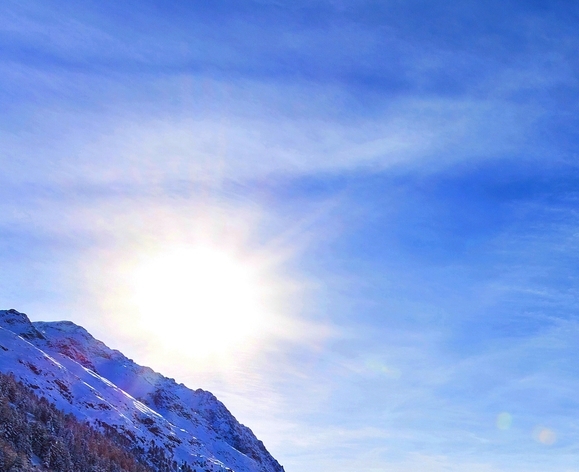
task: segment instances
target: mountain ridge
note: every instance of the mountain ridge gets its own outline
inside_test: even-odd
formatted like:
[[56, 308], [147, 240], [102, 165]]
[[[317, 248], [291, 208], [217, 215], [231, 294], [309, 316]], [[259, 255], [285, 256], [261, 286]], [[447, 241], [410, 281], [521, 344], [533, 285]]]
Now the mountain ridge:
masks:
[[147, 448], [152, 443], [165, 448], [176, 460], [217, 472], [229, 470], [235, 472], [284, 472], [283, 468], [269, 453], [263, 444], [249, 428], [239, 423], [226, 407], [211, 393], [201, 389], [193, 390], [148, 368], [140, 365], [93, 337], [86, 329], [69, 321], [47, 322], [33, 322], [23, 313], [11, 309], [0, 311], [0, 372], [13, 372], [18, 379], [49, 397], [60, 408], [99, 427], [111, 427], [133, 438], [137, 446]]

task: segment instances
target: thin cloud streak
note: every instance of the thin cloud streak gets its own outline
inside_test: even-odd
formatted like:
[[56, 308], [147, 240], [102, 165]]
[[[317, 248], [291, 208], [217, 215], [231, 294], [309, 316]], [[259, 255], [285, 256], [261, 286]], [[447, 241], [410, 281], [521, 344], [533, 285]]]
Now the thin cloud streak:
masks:
[[[43, 132], [32, 139], [14, 132], [0, 137], [3, 147], [9, 155], [20, 156], [11, 165], [11, 174], [23, 182], [57, 182], [86, 181], [93, 184], [156, 184], [181, 180], [214, 184], [229, 180], [249, 181], [278, 175], [288, 177], [324, 173], [334, 174], [365, 169], [381, 171], [394, 167], [407, 166], [423, 169], [439, 169], [460, 162], [473, 162], [501, 157], [516, 150], [519, 156], [526, 150], [524, 144], [539, 114], [531, 109], [499, 101], [471, 100], [415, 99], [392, 102], [386, 115], [373, 118], [361, 118], [354, 122], [280, 115], [275, 121], [260, 118], [260, 109], [245, 109], [245, 103], [235, 103], [235, 108], [244, 110], [245, 116], [232, 113], [198, 119], [169, 116], [145, 117], [132, 114], [126, 117], [117, 116], [36, 113], [32, 119]], [[58, 123], [60, 132], [53, 132], [53, 122]], [[36, 162], [40, 154], [47, 165]], [[41, 122], [42, 116], [50, 116], [50, 121]]]

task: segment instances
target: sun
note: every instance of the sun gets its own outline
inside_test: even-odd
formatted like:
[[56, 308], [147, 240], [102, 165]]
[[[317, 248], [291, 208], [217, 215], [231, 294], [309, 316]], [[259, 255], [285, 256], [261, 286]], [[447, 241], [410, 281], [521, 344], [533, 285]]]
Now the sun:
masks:
[[271, 308], [268, 304], [270, 287], [264, 273], [263, 265], [257, 260], [207, 244], [190, 246], [183, 245], [163, 249], [139, 258], [130, 271], [130, 300], [136, 312], [136, 328], [157, 345], [163, 345], [167, 349], [176, 349], [196, 357], [241, 351], [257, 341], [264, 334], [271, 319]]

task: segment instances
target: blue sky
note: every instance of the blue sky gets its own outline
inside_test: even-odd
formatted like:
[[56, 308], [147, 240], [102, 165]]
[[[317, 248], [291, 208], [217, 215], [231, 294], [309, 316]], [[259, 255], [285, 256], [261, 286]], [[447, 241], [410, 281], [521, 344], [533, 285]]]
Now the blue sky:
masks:
[[[579, 439], [577, 277], [579, 240], [577, 130], [579, 7], [572, 2], [508, 1], [162, 1], [116, 2], [5, 1], [0, 7], [0, 145], [0, 298], [4, 307], [26, 311], [32, 319], [72, 319], [112, 346], [190, 386], [213, 390], [241, 421], [253, 429], [288, 471], [535, 471], [576, 472]], [[245, 356], [236, 351], [236, 362], [181, 363], [159, 353], [170, 348], [133, 333], [121, 275], [130, 262], [166, 246], [198, 244], [201, 232], [223, 250], [260, 263], [273, 294], [267, 339]], [[193, 316], [184, 308], [181, 322]]]

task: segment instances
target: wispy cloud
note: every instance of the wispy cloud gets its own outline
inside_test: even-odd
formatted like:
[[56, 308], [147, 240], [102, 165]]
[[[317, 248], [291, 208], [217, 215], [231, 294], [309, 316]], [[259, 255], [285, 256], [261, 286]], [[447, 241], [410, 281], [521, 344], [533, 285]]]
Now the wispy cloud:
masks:
[[[32, 139], [17, 130], [3, 133], [2, 144], [8, 155], [19, 156], [11, 165], [11, 179], [62, 182], [87, 180], [96, 184], [133, 183], [150, 184], [183, 180], [216, 183], [226, 180], [252, 180], [274, 175], [296, 176], [323, 173], [338, 173], [363, 169], [378, 171], [398, 166], [435, 169], [459, 162], [497, 158], [513, 152], [533, 154], [525, 142], [540, 114], [534, 109], [498, 100], [428, 99], [397, 99], [388, 104], [378, 116], [344, 118], [323, 116], [324, 100], [316, 100], [316, 88], [301, 90], [298, 99], [307, 102], [318, 101], [318, 108], [306, 113], [272, 115], [267, 112], [268, 104], [258, 98], [257, 103], [236, 99], [230, 84], [229, 101], [222, 109], [195, 117], [187, 117], [183, 110], [172, 114], [127, 109], [115, 114], [35, 111], [28, 119], [38, 131]], [[260, 85], [252, 83], [252, 92], [257, 98], [261, 95]]]

